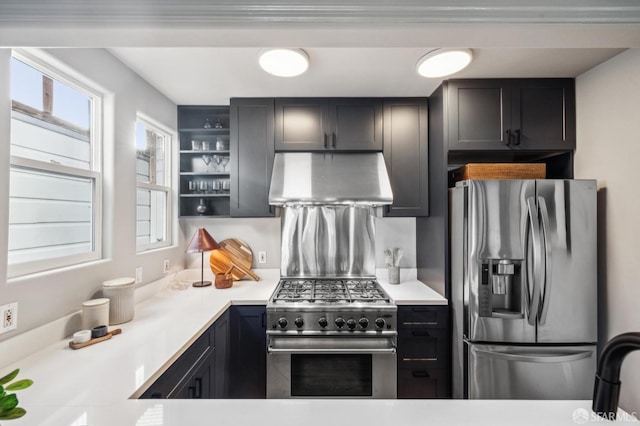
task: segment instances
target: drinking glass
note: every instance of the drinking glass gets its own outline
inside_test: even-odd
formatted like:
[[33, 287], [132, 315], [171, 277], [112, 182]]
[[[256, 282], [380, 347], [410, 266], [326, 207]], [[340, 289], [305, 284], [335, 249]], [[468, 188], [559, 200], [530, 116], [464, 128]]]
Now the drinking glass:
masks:
[[223, 158], [219, 155], [214, 155], [213, 157], [214, 163], [215, 161], [216, 166], [214, 166], [214, 170], [215, 172], [219, 172], [221, 171], [220, 166], [222, 159]]
[[224, 172], [228, 172], [227, 167], [229, 163], [230, 159], [228, 156], [223, 156], [220, 163], [221, 163], [223, 173]]

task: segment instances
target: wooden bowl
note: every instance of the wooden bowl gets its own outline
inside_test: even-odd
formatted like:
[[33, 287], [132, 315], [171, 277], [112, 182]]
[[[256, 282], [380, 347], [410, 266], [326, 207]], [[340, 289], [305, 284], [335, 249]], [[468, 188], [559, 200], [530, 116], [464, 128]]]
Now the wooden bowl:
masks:
[[229, 275], [220, 274], [216, 274], [215, 277], [215, 284], [214, 284], [217, 289], [224, 289], [232, 287], [233, 283], [233, 276]]

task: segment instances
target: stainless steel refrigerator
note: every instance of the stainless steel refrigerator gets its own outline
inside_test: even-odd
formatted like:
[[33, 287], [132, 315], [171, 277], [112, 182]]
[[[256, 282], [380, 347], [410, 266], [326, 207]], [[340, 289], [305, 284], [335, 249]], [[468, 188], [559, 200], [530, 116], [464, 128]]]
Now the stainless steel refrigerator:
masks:
[[450, 190], [451, 212], [451, 274], [453, 314], [453, 397], [476, 399], [591, 399], [596, 364], [597, 317], [596, 294], [596, 182], [592, 180], [469, 180], [460, 182]]

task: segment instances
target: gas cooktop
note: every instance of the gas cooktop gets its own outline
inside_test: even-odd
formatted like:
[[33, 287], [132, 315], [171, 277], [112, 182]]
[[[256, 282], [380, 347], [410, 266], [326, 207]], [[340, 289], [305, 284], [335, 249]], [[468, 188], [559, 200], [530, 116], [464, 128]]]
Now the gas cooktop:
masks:
[[318, 304], [351, 304], [356, 303], [379, 304], [391, 304], [390, 299], [375, 279], [363, 278], [346, 278], [342, 279], [326, 278], [321, 279], [315, 278], [283, 278], [279, 283], [271, 300], [273, 304], [299, 303]]

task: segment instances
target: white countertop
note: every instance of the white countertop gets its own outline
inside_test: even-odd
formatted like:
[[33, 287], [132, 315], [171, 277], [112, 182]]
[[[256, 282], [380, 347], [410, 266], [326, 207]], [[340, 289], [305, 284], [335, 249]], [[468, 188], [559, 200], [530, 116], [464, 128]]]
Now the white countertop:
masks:
[[416, 269], [400, 268], [400, 284], [389, 284], [387, 269], [377, 269], [376, 272], [377, 279], [389, 296], [393, 300], [396, 305], [448, 305], [447, 299], [442, 296], [423, 282], [417, 280], [416, 275]]
[[[163, 425], [174, 426], [215, 424], [250, 425], [319, 425], [352, 423], [366, 425], [443, 424], [452, 425], [475, 424], [500, 425], [575, 425], [573, 414], [590, 416], [590, 401], [483, 401], [427, 400], [137, 400], [129, 398], [140, 393], [169, 365], [231, 304], [266, 304], [279, 279], [279, 270], [256, 270], [263, 280], [258, 282], [242, 280], [229, 289], [219, 290], [214, 287], [173, 289], [198, 277], [199, 270], [180, 271], [180, 280], [165, 286], [137, 306], [134, 321], [119, 326], [124, 332], [107, 341], [75, 351], [68, 347], [69, 338], [60, 340], [11, 365], [0, 367], [0, 377], [15, 368], [22, 368], [19, 377], [34, 379], [34, 386], [17, 393], [21, 406], [27, 410], [25, 418], [9, 421], [6, 425], [79, 426]], [[380, 281], [391, 297], [405, 303], [441, 303], [444, 299], [432, 295], [426, 285], [414, 280], [407, 280], [398, 285], [390, 285], [381, 277]]]

